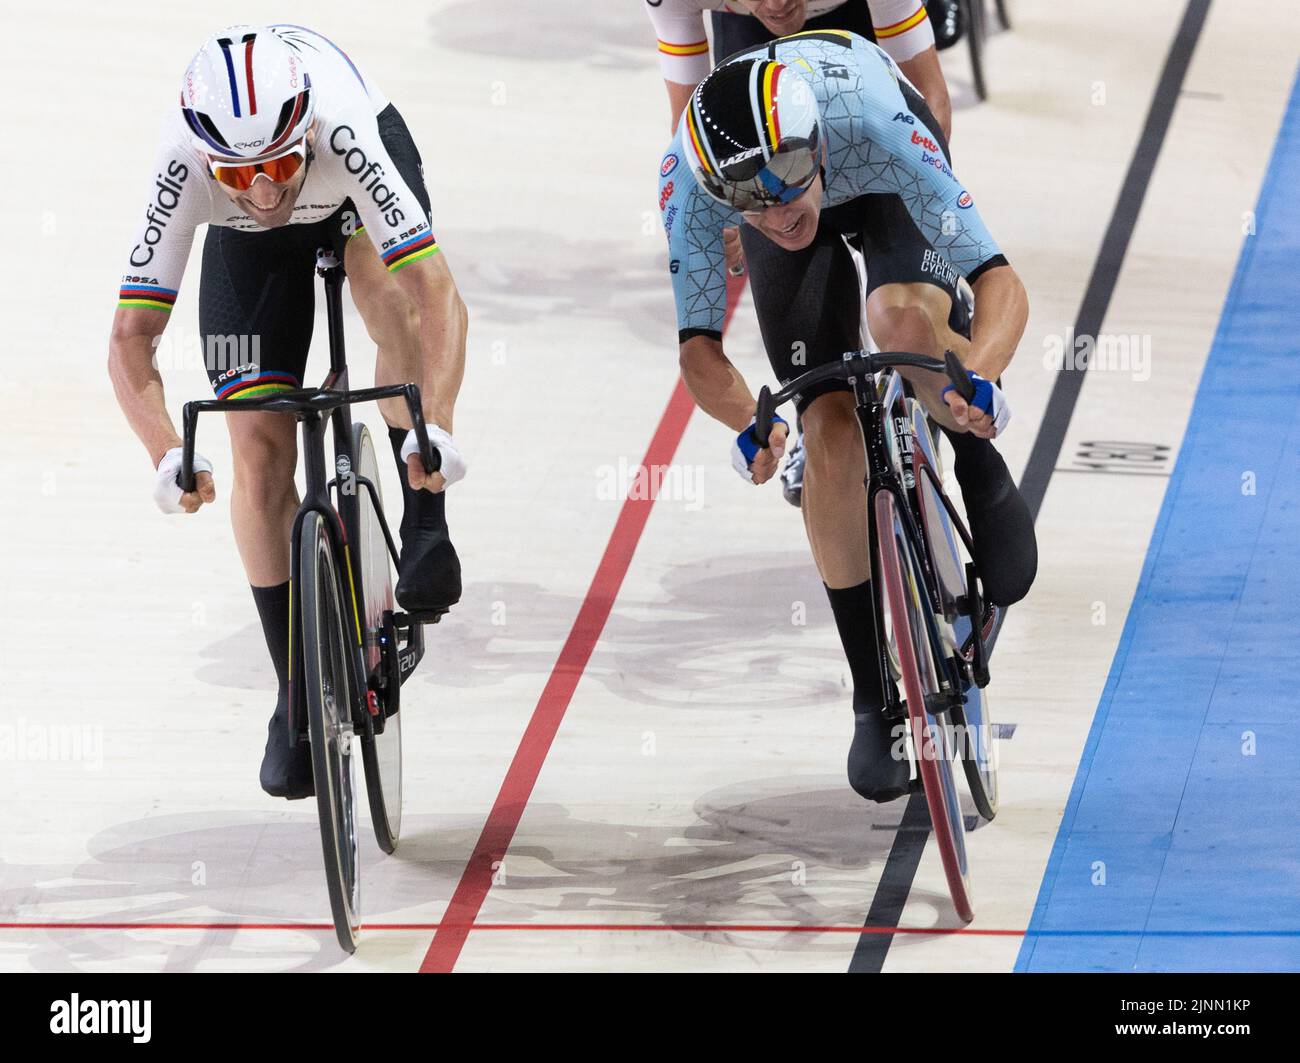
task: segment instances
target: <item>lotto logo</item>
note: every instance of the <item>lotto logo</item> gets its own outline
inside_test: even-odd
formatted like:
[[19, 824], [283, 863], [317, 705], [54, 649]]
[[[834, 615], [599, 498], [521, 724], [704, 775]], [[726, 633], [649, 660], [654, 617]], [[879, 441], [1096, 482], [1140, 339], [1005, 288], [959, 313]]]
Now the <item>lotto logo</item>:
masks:
[[918, 131], [913, 131], [911, 138], [911, 143], [922, 146], [931, 152], [937, 152], [939, 149], [938, 145], [931, 139], [922, 135]]
[[674, 181], [668, 181], [664, 186], [661, 192], [659, 203], [660, 210], [663, 211], [674, 193]]

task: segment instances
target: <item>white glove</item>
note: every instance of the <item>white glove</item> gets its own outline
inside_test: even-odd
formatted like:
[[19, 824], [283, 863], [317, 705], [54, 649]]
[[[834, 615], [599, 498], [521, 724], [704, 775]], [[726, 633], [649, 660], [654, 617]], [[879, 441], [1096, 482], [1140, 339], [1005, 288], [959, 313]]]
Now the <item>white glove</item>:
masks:
[[[426, 427], [431, 446], [441, 454], [440, 472], [444, 478], [448, 487], [465, 476], [467, 469], [465, 460], [456, 447], [451, 435], [433, 423], [428, 423]], [[415, 430], [410, 429], [401, 449], [401, 457], [404, 462], [413, 454], [419, 455], [419, 448]]]
[[[153, 497], [160, 510], [167, 515], [186, 512], [180, 503], [183, 492], [179, 483], [179, 476], [181, 471], [183, 451], [183, 447], [173, 447], [165, 453], [158, 465]], [[213, 473], [213, 467], [209, 461], [196, 452], [193, 458], [194, 471], [196, 475], [200, 472]]]

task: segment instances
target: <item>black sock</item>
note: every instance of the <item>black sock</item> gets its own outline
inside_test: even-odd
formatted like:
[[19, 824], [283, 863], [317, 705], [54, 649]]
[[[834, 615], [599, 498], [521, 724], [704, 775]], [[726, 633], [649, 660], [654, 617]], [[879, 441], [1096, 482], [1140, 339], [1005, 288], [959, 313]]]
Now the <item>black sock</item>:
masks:
[[406, 463], [400, 455], [408, 430], [389, 427], [389, 438], [398, 468], [403, 494], [403, 513], [400, 528], [401, 545], [398, 582], [395, 588], [396, 601], [404, 609], [418, 613], [443, 611], [459, 601], [462, 591], [460, 562], [450, 539], [445, 513], [446, 491], [434, 492], [413, 489], [409, 483]]
[[1037, 552], [1033, 518], [1004, 461], [990, 440], [981, 438], [969, 432], [955, 432], [944, 428], [955, 453], [954, 472], [961, 489], [986, 600], [1005, 607], [1022, 599], [1028, 592], [1036, 576]]
[[991, 440], [980, 437], [971, 432], [957, 432], [944, 427], [943, 431], [954, 451], [955, 457], [954, 472], [965, 498], [972, 496], [984, 497], [1001, 493], [1011, 478], [1007, 466]]
[[840, 638], [854, 682], [854, 711], [880, 710], [885, 704], [875, 623], [872, 585], [869, 580], [854, 587], [843, 589], [826, 589]]
[[401, 540], [404, 544], [416, 529], [446, 530], [445, 508], [445, 491], [435, 493], [425, 490], [415, 490], [409, 484], [407, 463], [401, 456], [401, 451], [409, 430], [389, 426], [388, 431], [403, 493], [403, 509], [400, 531]]
[[265, 587], [250, 586], [260, 618], [266, 643], [277, 677], [280, 695], [287, 691], [288, 679], [289, 606], [289, 581], [277, 585]]
[[854, 790], [869, 801], [887, 802], [908, 792], [910, 765], [898, 728], [904, 727], [887, 718], [883, 711], [885, 699], [875, 625], [872, 584], [868, 581], [851, 588], [826, 590], [854, 682], [853, 707], [855, 718], [855, 731], [847, 762], [848, 778]]

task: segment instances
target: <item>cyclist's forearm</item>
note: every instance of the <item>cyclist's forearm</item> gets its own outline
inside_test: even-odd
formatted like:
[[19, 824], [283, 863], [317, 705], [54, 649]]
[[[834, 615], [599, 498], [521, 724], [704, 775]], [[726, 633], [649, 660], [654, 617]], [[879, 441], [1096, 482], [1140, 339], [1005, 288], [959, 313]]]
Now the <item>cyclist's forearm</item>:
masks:
[[442, 294], [432, 307], [427, 305], [421, 316], [420, 339], [425, 358], [422, 374], [421, 393], [426, 420], [438, 425], [451, 434], [453, 427], [454, 406], [463, 380], [468, 320], [466, 306], [453, 286]]
[[965, 361], [966, 367], [989, 380], [996, 380], [1008, 366], [1022, 337], [1028, 318], [1028, 302], [1024, 286], [1011, 266], [997, 266], [980, 275], [973, 286], [975, 297], [975, 311], [972, 327], [970, 352]]
[[420, 387], [423, 411], [427, 421], [437, 424], [449, 433], [453, 432], [454, 405], [463, 379], [468, 321], [467, 310], [443, 257], [438, 255], [414, 263], [396, 274], [400, 284], [419, 309], [419, 341], [421, 360], [416, 382]]
[[110, 341], [108, 369], [117, 400], [132, 430], [146, 449], [155, 468], [167, 450], [182, 443], [166, 408], [162, 379], [153, 363], [153, 346], [151, 337], [142, 335], [115, 336]]
[[720, 341], [706, 336], [695, 336], [681, 343], [679, 361], [683, 380], [687, 389], [700, 409], [736, 432], [744, 430], [754, 418], [755, 399], [740, 373], [725, 356]]
[[945, 137], [951, 140], [951, 102], [945, 78], [935, 48], [930, 47], [911, 59], [899, 63], [899, 68], [925, 99], [927, 105], [938, 122]]

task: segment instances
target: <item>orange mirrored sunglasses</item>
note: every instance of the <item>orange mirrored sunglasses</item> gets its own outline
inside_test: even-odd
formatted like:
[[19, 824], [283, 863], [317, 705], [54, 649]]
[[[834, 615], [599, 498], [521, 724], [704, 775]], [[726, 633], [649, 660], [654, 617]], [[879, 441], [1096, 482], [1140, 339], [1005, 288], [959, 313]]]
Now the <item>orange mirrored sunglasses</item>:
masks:
[[209, 159], [209, 166], [214, 179], [235, 191], [244, 191], [251, 187], [257, 177], [261, 175], [278, 184], [287, 182], [296, 174], [305, 162], [305, 147], [300, 143], [282, 154], [254, 162], [235, 162], [227, 160]]

